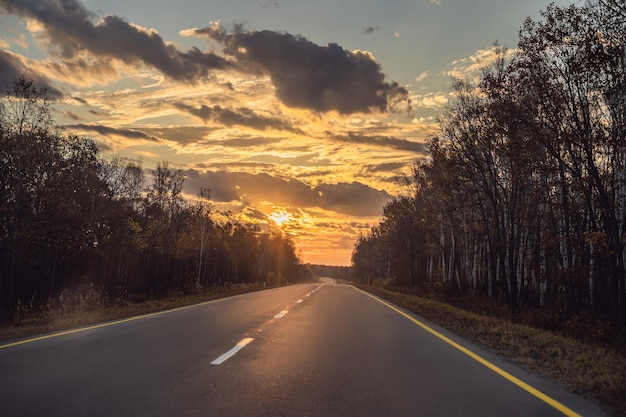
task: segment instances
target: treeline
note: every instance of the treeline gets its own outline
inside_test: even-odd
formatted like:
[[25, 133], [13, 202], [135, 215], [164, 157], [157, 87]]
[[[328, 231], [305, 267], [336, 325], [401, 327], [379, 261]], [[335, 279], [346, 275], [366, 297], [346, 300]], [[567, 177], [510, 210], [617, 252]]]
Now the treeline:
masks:
[[352, 260], [357, 280], [371, 283], [376, 279], [395, 286], [442, 288], [449, 293], [500, 300], [514, 311], [539, 308], [553, 309], [570, 317], [586, 311], [608, 319], [618, 326], [626, 326], [626, 228], [626, 6], [619, 0], [603, 0], [581, 6], [558, 7], [552, 4], [542, 14], [541, 22], [528, 19], [521, 28], [518, 49], [512, 52], [497, 44], [494, 49], [498, 59], [484, 70], [478, 82], [456, 80], [454, 87], [455, 100], [441, 116], [439, 133], [429, 141], [429, 161], [415, 164], [411, 195], [397, 197], [384, 208], [381, 223], [357, 241]]
[[345, 266], [335, 266], [312, 264], [308, 264], [308, 268], [312, 275], [317, 278], [328, 277], [333, 278], [338, 280], [349, 281], [352, 279], [352, 272], [351, 267]]
[[116, 158], [104, 158], [93, 141], [63, 132], [54, 125], [44, 90], [39, 89], [30, 81], [20, 78], [14, 82], [0, 108], [0, 312], [11, 314], [25, 306], [35, 310], [55, 302], [106, 303], [138, 297], [192, 292], [216, 285], [248, 284], [273, 285], [305, 278], [305, 273], [291, 240], [278, 233], [262, 233], [257, 226], [236, 222], [226, 214], [213, 212], [209, 190], [201, 189], [196, 201], [186, 201], [181, 194], [186, 176], [162, 162], [148, 176], [139, 165]]

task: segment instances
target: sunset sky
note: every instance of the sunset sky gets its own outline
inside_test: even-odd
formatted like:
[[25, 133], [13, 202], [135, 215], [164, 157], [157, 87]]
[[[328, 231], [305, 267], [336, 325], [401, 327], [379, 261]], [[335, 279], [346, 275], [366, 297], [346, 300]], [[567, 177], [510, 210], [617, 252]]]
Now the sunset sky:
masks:
[[230, 210], [243, 220], [276, 227], [292, 237], [303, 262], [348, 266], [356, 238], [377, 223], [385, 202], [402, 191], [396, 180], [424, 155], [426, 139], [436, 130], [436, 117], [448, 101], [451, 76], [470, 77], [489, 57], [494, 40], [515, 49], [518, 30], [527, 16], [538, 18], [548, 0], [343, 0], [339, 1], [267, 0], [0, 0], [0, 85], [5, 86], [21, 74], [48, 88], [55, 105], [55, 120], [67, 130], [96, 141], [104, 153], [117, 154], [151, 169], [164, 160], [187, 175], [184, 192], [192, 198], [203, 187], [209, 188], [216, 210]]

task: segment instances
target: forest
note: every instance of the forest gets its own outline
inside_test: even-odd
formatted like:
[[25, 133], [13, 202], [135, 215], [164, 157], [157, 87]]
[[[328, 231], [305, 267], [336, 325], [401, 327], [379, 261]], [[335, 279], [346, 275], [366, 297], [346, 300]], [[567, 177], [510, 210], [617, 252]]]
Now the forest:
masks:
[[443, 294], [498, 302], [512, 312], [550, 310], [564, 319], [586, 314], [623, 329], [626, 325], [626, 25], [626, 7], [621, 0], [598, 0], [566, 7], [548, 6], [538, 21], [527, 19], [520, 28], [518, 48], [510, 50], [496, 43], [493, 49], [495, 58], [475, 80], [456, 79], [453, 86], [454, 100], [440, 117], [438, 133], [428, 140], [429, 159], [416, 162], [407, 181], [409, 191], [386, 204], [379, 224], [357, 240], [352, 256], [355, 281], [398, 288], [414, 292], [438, 291]]
[[35, 314], [76, 305], [93, 308], [150, 297], [193, 293], [216, 286], [225, 287], [252, 285], [273, 286], [304, 279], [309, 276], [297, 255], [293, 242], [279, 231], [262, 231], [257, 225], [239, 223], [232, 214], [215, 212], [211, 203], [209, 189], [200, 189], [196, 199], [183, 199], [184, 173], [163, 161], [147, 173], [140, 165], [116, 156], [104, 157], [94, 141], [65, 132], [53, 123], [51, 106], [44, 91], [21, 76], [13, 82], [0, 106], [0, 318], [13, 318], [24, 312]]

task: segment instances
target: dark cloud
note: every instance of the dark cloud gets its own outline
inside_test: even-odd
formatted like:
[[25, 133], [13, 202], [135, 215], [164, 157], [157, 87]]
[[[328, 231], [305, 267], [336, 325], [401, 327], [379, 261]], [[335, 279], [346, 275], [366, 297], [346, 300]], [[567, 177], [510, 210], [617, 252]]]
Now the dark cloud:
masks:
[[235, 138], [220, 140], [215, 143], [221, 146], [235, 148], [249, 148], [261, 146], [265, 146], [277, 143], [283, 140], [279, 138], [261, 137], [235, 137]]
[[142, 128], [142, 132], [154, 136], [181, 144], [186, 145], [197, 143], [233, 148], [252, 148], [262, 146], [271, 145], [282, 141], [284, 139], [264, 136], [246, 135], [239, 133], [236, 137], [219, 139], [206, 139], [205, 136], [219, 129], [219, 128], [204, 126], [178, 126], [174, 127], [154, 128]]
[[[113, 152], [114, 150], [114, 148], [110, 145], [104, 142], [97, 142], [97, 145], [100, 151], [103, 152]], [[140, 163], [142, 161], [136, 161]]]
[[[295, 177], [304, 179], [309, 178], [316, 178], [328, 176], [337, 174], [336, 173], [336, 171], [330, 170], [314, 170], [312, 171], [302, 172], [295, 174]], [[332, 165], [329, 163], [325, 163], [324, 161], [323, 165]], [[317, 167], [320, 164], [316, 164]]]
[[350, 225], [351, 227], [359, 229], [370, 229], [371, 227], [372, 226], [368, 223], [363, 223], [351, 222]]
[[240, 108], [233, 110], [224, 108], [218, 105], [210, 106], [203, 105], [196, 107], [180, 103], [175, 103], [174, 106], [179, 109], [199, 118], [205, 122], [210, 121], [222, 124], [229, 127], [235, 125], [249, 127], [258, 130], [262, 130], [271, 129], [288, 131], [294, 133], [303, 133], [298, 129], [294, 128], [286, 122], [280, 119], [261, 116], [249, 109], [245, 108]]
[[92, 20], [95, 16], [76, 0], [0, 0], [0, 6], [9, 13], [38, 20], [44, 26], [52, 43], [57, 48], [57, 52], [65, 59], [75, 58], [81, 51], [86, 50], [96, 56], [112, 57], [130, 63], [142, 62], [157, 69], [166, 75], [176, 80], [193, 81], [208, 76], [210, 70], [227, 68], [231, 65], [222, 57], [211, 53], [205, 53], [196, 48], [183, 52], [171, 44], [166, 44], [156, 31], [144, 30], [116, 16], [110, 15], [105, 16], [95, 24]]
[[243, 212], [249, 218], [263, 221], [268, 219], [268, 217], [265, 213], [260, 210], [254, 208], [248, 207], [246, 207]]
[[409, 140], [385, 136], [368, 136], [351, 132], [345, 135], [329, 134], [329, 138], [343, 142], [356, 143], [384, 147], [389, 147], [395, 149], [419, 153], [423, 153], [428, 149], [424, 143], [408, 141]]
[[155, 137], [140, 131], [131, 129], [119, 129], [106, 126], [98, 125], [75, 124], [73, 125], [65, 125], [64, 127], [71, 130], [74, 129], [84, 131], [88, 131], [95, 132], [101, 135], [105, 136], [116, 135], [125, 137], [131, 139], [144, 139], [152, 141], [159, 141], [159, 139]]
[[378, 27], [370, 26], [366, 28], [365, 27], [364, 31], [366, 34], [370, 34], [376, 31], [378, 31]]
[[[96, 15], [89, 11], [77, 0], [0, 0], [0, 7], [8, 13], [37, 20], [44, 26], [54, 53], [62, 58], [68, 68], [75, 66], [83, 67], [86, 63], [80, 53], [87, 51], [103, 63], [111, 57], [129, 64], [141, 63], [155, 68], [173, 80], [193, 82], [210, 77], [213, 70], [233, 68], [249, 73], [269, 75], [275, 87], [278, 98], [287, 106], [308, 109], [319, 112], [337, 111], [343, 114], [377, 111], [384, 112], [399, 102], [409, 103], [408, 91], [395, 82], [387, 82], [380, 66], [369, 53], [358, 51], [350, 52], [335, 43], [320, 46], [300, 36], [266, 30], [246, 32], [240, 29], [227, 34], [219, 25], [185, 32], [209, 37], [222, 44], [224, 54], [234, 59], [233, 61], [211, 52], [204, 52], [195, 47], [183, 52], [172, 44], [165, 42], [155, 30], [147, 30], [132, 24], [117, 16], [107, 15], [96, 21]], [[219, 117], [229, 117], [222, 113]]]
[[317, 167], [321, 165], [333, 165], [327, 160], [318, 160], [319, 153], [313, 153], [300, 156], [292, 157], [283, 157], [275, 155], [267, 154], [253, 155], [243, 160], [246, 161], [264, 162], [272, 164], [288, 165], [295, 166], [306, 166]]
[[68, 110], [66, 111], [61, 112], [62, 115], [66, 117], [75, 121], [81, 120], [80, 119], [80, 117], [76, 114]]
[[272, 169], [272, 164], [259, 163], [253, 162], [248, 162], [244, 163], [238, 162], [234, 163], [226, 162], [220, 162], [202, 163], [202, 162], [194, 165], [194, 167], [203, 172], [206, 170], [224, 170], [228, 171], [234, 169], [249, 169], [255, 172], [266, 172]]
[[175, 142], [184, 145], [195, 143], [199, 143], [205, 141], [204, 136], [216, 130], [215, 128], [204, 126], [176, 126], [172, 127], [165, 127], [155, 128], [142, 127], [142, 131], [148, 135], [157, 137]]
[[374, 189], [364, 184], [357, 182], [350, 183], [328, 184], [320, 184], [313, 189], [320, 197], [324, 202], [321, 207], [327, 209], [347, 214], [359, 216], [375, 216], [381, 214], [381, 208], [388, 202], [391, 197], [387, 192]]
[[317, 222], [316, 224], [315, 222], [315, 227], [319, 228], [328, 229], [337, 229], [337, 230], [341, 229], [341, 226], [335, 223], [323, 222]]
[[55, 101], [60, 99], [63, 97], [63, 93], [54, 87], [46, 77], [31, 70], [15, 55], [9, 52], [0, 49], [0, 88], [4, 90], [22, 76], [28, 81], [32, 81], [37, 89], [46, 89], [46, 96], [51, 100]]
[[[84, 105], [88, 105], [88, 103], [85, 99], [75, 96], [71, 96], [70, 98]], [[89, 111], [95, 114], [97, 114], [92, 110], [91, 110]]]
[[351, 52], [334, 43], [323, 46], [317, 45], [303, 37], [266, 30], [246, 32], [239, 30], [229, 33], [217, 26], [194, 30], [195, 35], [204, 35], [223, 44], [225, 54], [235, 57], [242, 68], [268, 74], [276, 88], [277, 95], [287, 106], [323, 112], [335, 110], [343, 114], [349, 114], [357, 112], [387, 111], [390, 106], [400, 101], [408, 102], [408, 91], [394, 82], [386, 82], [380, 66], [369, 53], [357, 51]]
[[213, 171], [201, 173], [197, 171], [186, 171], [188, 179], [185, 185], [189, 193], [194, 193], [202, 187], [210, 188], [212, 199], [217, 202], [226, 202], [248, 200], [261, 200], [298, 207], [316, 207], [349, 215], [360, 216], [376, 216], [380, 215], [382, 208], [391, 198], [387, 192], [374, 189], [358, 182], [331, 184], [322, 184], [312, 187], [298, 180], [274, 177], [267, 174], [254, 174], [238, 172], [217, 172]]
[[268, 0], [260, 0], [258, 3], [260, 7], [264, 8], [265, 9], [272, 9], [279, 8], [280, 6], [280, 2], [276, 1]]
[[365, 165], [361, 171], [363, 175], [367, 174], [378, 173], [401, 172], [402, 169], [406, 168], [406, 164], [399, 162], [391, 162], [389, 163], [375, 164], [371, 164]]

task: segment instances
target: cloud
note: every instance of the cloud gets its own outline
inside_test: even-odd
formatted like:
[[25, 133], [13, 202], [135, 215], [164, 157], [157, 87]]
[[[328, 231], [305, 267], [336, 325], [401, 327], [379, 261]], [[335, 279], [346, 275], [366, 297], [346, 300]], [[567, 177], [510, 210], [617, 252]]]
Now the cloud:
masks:
[[32, 66], [38, 70], [38, 72], [46, 74], [57, 81], [66, 82], [74, 85], [91, 86], [95, 84], [104, 85], [119, 78], [121, 72], [119, 65], [108, 57], [97, 57], [87, 56], [83, 53], [81, 56], [77, 56], [70, 60], [54, 61], [48, 59], [43, 61], [36, 61], [32, 62]]
[[313, 153], [294, 157], [283, 157], [275, 155], [267, 154], [254, 155], [244, 159], [243, 161], [246, 162], [251, 161], [272, 164], [296, 166], [302, 167], [307, 166], [317, 167], [321, 164], [328, 164], [328, 161], [318, 161], [319, 153]]
[[95, 110], [91, 109], [88, 111], [95, 116], [102, 117], [107, 116], [109, 115], [105, 112]]
[[369, 26], [364, 29], [364, 33], [369, 34], [374, 33], [372, 32], [378, 31], [378, 27], [374, 26]]
[[264, 130], [268, 129], [283, 130], [295, 133], [303, 133], [298, 129], [294, 128], [286, 122], [276, 118], [270, 118], [261, 116], [247, 108], [240, 108], [233, 110], [224, 108], [218, 105], [210, 106], [203, 105], [196, 107], [180, 103], [174, 103], [175, 107], [192, 115], [206, 122], [211, 121], [222, 124], [229, 127], [236, 125], [248, 127], [258, 130]]
[[283, 140], [280, 138], [274, 138], [266, 136], [252, 136], [239, 133], [235, 136], [229, 138], [217, 139], [207, 139], [206, 136], [219, 129], [205, 126], [178, 126], [176, 127], [148, 128], [142, 128], [142, 132], [157, 137], [184, 145], [188, 145], [196, 143], [207, 144], [231, 148], [248, 148], [261, 147], [274, 144]]
[[[76, 96], [70, 96], [70, 98], [74, 100], [83, 105], [84, 105], [88, 106], [88, 102], [84, 99]], [[96, 114], [93, 110], [89, 110], [94, 114]]]
[[371, 216], [380, 215], [382, 207], [389, 201], [390, 197], [387, 192], [376, 190], [364, 184], [357, 182], [350, 183], [328, 184], [320, 184], [313, 189], [323, 201], [321, 208], [355, 216]]
[[75, 124], [71, 125], [65, 125], [64, 127], [71, 130], [74, 129], [82, 131], [88, 131], [95, 132], [101, 135], [105, 136], [109, 136], [113, 135], [120, 136], [130, 139], [136, 140], [137, 139], [143, 139], [155, 142], [159, 141], [159, 139], [153, 136], [147, 134], [138, 130], [130, 129], [123, 129], [113, 128], [108, 126], [98, 125]]
[[186, 170], [187, 180], [185, 185], [189, 193], [195, 193], [201, 187], [210, 188], [212, 199], [217, 202], [248, 201], [270, 201], [274, 204], [305, 208], [317, 207], [323, 209], [354, 216], [376, 216], [380, 214], [382, 208], [391, 198], [387, 192], [374, 189], [367, 185], [357, 182], [346, 182], [335, 184], [321, 183], [313, 187], [299, 180], [278, 178], [265, 174], [254, 174], [239, 172], [229, 172], [217, 171], [201, 172], [194, 170]]
[[406, 163], [402, 162], [388, 162], [390, 163], [370, 164], [364, 165], [361, 171], [362, 175], [370, 175], [373, 173], [399, 173], [406, 167]]
[[224, 54], [236, 58], [240, 67], [249, 72], [269, 75], [275, 87], [278, 98], [286, 105], [290, 107], [307, 109], [319, 112], [337, 111], [342, 114], [377, 111], [384, 112], [399, 102], [408, 102], [408, 91], [395, 82], [386, 82], [380, 66], [370, 53], [361, 51], [349, 52], [334, 42], [324, 46], [317, 45], [303, 37], [269, 30], [259, 31], [248, 31], [238, 30], [228, 33], [218, 23], [203, 29], [192, 29], [184, 32], [188, 35], [205, 36], [224, 45]]
[[193, 81], [207, 77], [210, 69], [223, 69], [231, 66], [224, 58], [210, 52], [204, 53], [195, 47], [185, 52], [180, 51], [173, 45], [165, 42], [154, 29], [146, 29], [128, 22], [119, 17], [112, 15], [105, 16], [96, 23], [92, 22], [93, 15], [78, 0], [0, 0], [0, 6], [9, 13], [36, 20], [43, 26], [57, 55], [65, 60], [78, 59], [85, 50], [94, 56], [114, 58], [129, 64], [143, 63], [157, 69], [167, 76], [176, 80]]
[[279, 8], [280, 6], [280, 2], [276, 1], [268, 0], [260, 0], [258, 3], [261, 8], [268, 9], [272, 9]]
[[258, 209], [250, 207], [246, 207], [243, 211], [244, 214], [248, 219], [260, 221], [267, 221], [268, 219], [268, 215], [262, 211]]
[[46, 90], [46, 96], [52, 100], [58, 100], [63, 97], [63, 93], [52, 85], [48, 78], [37, 72], [32, 70], [28, 64], [27, 60], [19, 55], [4, 50], [0, 50], [0, 88], [4, 88], [13, 84], [21, 75], [27, 80], [32, 80], [35, 86]]
[[[501, 57], [499, 48], [503, 47], [500, 45], [491, 45], [482, 50], [478, 50], [472, 55], [468, 57], [459, 59], [452, 62], [451, 67], [445, 74], [450, 77], [467, 80], [471, 80], [475, 82], [480, 79], [483, 70]], [[513, 56], [516, 52], [516, 50], [507, 48], [505, 51], [505, 57]]]
[[207, 37], [222, 44], [224, 56], [211, 52], [204, 52], [195, 47], [183, 52], [172, 43], [164, 41], [157, 31], [139, 26], [114, 15], [105, 15], [97, 21], [95, 14], [87, 9], [77, 0], [0, 0], [0, 8], [9, 13], [29, 19], [30, 30], [37, 32], [41, 39], [45, 33], [51, 55], [62, 61], [49, 64], [50, 70], [67, 81], [68, 75], [80, 71], [83, 79], [76, 82], [97, 82], [98, 77], [89, 77], [85, 68], [93, 67], [109, 77], [119, 77], [118, 68], [107, 60], [114, 59], [129, 66], [144, 65], [154, 68], [172, 80], [194, 83], [214, 77], [213, 71], [233, 69], [252, 75], [270, 75], [277, 96], [286, 106], [322, 112], [336, 111], [342, 114], [385, 112], [399, 103], [408, 103], [408, 91], [396, 82], [387, 82], [380, 66], [369, 52], [357, 51], [350, 52], [335, 43], [320, 46], [300, 36], [270, 31], [244, 31], [239, 28], [228, 34], [218, 23], [203, 29], [190, 29], [179, 32], [184, 36], [194, 35]]
[[430, 71], [424, 71], [415, 77], [415, 81], [419, 83], [424, 81], [424, 80], [430, 76]]
[[412, 97], [412, 101], [417, 107], [422, 108], [429, 108], [442, 109], [449, 101], [450, 93], [428, 93], [428, 94]]
[[278, 143], [283, 140], [279, 138], [261, 137], [233, 137], [235, 138], [226, 139], [216, 142], [219, 146], [234, 148], [247, 148], [262, 147]]
[[381, 147], [389, 147], [395, 149], [419, 153], [422, 153], [426, 151], [426, 146], [424, 143], [408, 141], [409, 140], [385, 136], [369, 136], [360, 134], [358, 133], [350, 132], [344, 135], [335, 134], [329, 136], [334, 140], [345, 142], [356, 143]]
[[78, 115], [68, 110], [60, 112], [63, 116], [72, 120], [77, 121], [81, 119]]

